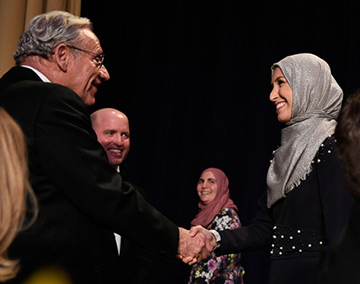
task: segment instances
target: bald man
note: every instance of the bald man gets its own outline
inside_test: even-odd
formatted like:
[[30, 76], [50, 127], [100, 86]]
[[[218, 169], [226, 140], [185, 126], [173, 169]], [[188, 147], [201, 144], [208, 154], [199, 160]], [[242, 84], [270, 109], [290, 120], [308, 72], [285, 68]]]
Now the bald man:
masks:
[[[130, 134], [129, 121], [126, 115], [120, 111], [112, 108], [104, 108], [98, 110], [91, 114], [92, 127], [96, 133], [98, 141], [103, 147], [106, 152], [109, 162], [119, 173], [120, 171], [120, 164], [124, 161], [128, 154], [130, 149]], [[121, 267], [121, 271], [126, 271], [127, 273], [122, 273], [121, 276], [124, 283], [129, 283], [140, 284], [149, 282], [149, 276], [151, 269], [151, 265], [153, 258], [151, 254], [148, 250], [133, 243], [123, 238], [119, 235], [114, 233], [117, 246], [120, 257], [119, 262]]]
[[120, 173], [120, 165], [128, 155], [130, 148], [130, 135], [129, 122], [127, 116], [123, 113], [115, 109], [111, 108], [106, 108], [95, 111], [91, 116], [92, 126], [96, 133], [99, 142], [105, 150], [110, 164]]

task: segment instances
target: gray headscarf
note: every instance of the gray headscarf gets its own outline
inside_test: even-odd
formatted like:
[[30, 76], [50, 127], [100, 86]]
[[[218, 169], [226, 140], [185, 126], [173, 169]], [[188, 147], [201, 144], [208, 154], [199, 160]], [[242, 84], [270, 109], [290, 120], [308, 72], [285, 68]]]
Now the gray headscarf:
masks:
[[293, 92], [293, 103], [292, 107], [291, 118], [286, 127], [281, 131], [281, 146], [275, 151], [274, 156], [267, 173], [267, 184], [268, 188], [267, 197], [267, 206], [269, 208], [280, 199], [284, 197], [293, 189], [301, 183], [312, 170], [311, 163], [324, 139], [333, 134], [337, 123], [335, 119], [337, 118], [341, 107], [343, 96], [343, 92], [331, 74], [330, 68], [326, 62], [320, 58], [312, 54], [298, 54], [289, 56], [272, 65], [272, 73], [276, 67], [280, 67]]

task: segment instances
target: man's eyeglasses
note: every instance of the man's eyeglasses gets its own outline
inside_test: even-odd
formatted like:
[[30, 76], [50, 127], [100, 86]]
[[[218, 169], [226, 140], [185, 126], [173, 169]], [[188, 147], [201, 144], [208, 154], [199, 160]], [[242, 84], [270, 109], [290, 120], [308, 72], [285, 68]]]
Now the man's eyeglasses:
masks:
[[99, 67], [102, 67], [104, 60], [105, 55], [104, 54], [100, 54], [85, 50], [71, 45], [67, 45], [67, 47], [80, 51], [96, 56], [95, 57], [96, 62]]

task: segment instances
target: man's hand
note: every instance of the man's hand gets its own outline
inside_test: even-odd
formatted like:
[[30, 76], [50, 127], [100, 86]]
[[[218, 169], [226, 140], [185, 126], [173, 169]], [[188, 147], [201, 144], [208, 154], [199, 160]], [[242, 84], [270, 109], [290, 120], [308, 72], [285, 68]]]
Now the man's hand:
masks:
[[205, 242], [206, 246], [206, 250], [210, 252], [209, 253], [216, 247], [216, 240], [214, 235], [209, 231], [203, 227], [199, 225], [197, 226], [195, 226], [190, 229], [190, 235], [191, 237], [195, 237], [199, 234], [200, 234], [204, 235], [206, 239]]
[[205, 258], [209, 256], [210, 252], [207, 250], [206, 239], [205, 235], [201, 233], [194, 234], [193, 238], [190, 235], [190, 231], [183, 228], [179, 228], [179, 237], [178, 258], [180, 259], [185, 263], [192, 265], [198, 261], [200, 261]]
[[192, 265], [197, 262], [199, 262], [207, 258], [215, 247], [216, 245], [216, 240], [213, 234], [201, 226], [195, 226], [189, 231], [183, 228], [179, 228], [179, 234], [180, 236], [178, 252], [178, 258], [182, 260], [185, 263]]

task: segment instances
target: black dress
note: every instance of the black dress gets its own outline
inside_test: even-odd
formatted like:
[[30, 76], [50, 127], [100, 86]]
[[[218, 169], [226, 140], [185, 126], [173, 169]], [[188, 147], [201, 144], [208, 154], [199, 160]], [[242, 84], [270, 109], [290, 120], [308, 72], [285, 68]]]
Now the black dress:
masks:
[[330, 246], [348, 220], [349, 213], [353, 200], [348, 191], [336, 152], [334, 136], [330, 136], [322, 143], [312, 163], [312, 171], [303, 181], [284, 198], [275, 203], [269, 210], [266, 206], [266, 194], [259, 201], [259, 213], [252, 224], [231, 232], [220, 232], [222, 240], [219, 252], [224, 253], [231, 251], [247, 251], [269, 245], [270, 255], [269, 283], [283, 284], [308, 283], [314, 283], [316, 276], [326, 257]]

